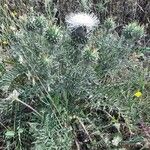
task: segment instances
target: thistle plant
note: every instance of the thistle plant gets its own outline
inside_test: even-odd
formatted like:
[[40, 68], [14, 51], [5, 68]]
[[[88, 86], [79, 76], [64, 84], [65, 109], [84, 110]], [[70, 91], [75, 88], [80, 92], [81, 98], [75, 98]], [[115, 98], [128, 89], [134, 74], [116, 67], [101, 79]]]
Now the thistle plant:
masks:
[[48, 22], [47, 22], [45, 17], [43, 15], [37, 16], [33, 15], [35, 14], [30, 14], [26, 19], [25, 21], [24, 19], [25, 28], [29, 31], [35, 31], [41, 33], [43, 33], [43, 29], [47, 26]]
[[125, 28], [123, 30], [123, 36], [126, 38], [124, 39], [131, 40], [137, 40], [143, 36], [144, 34], [144, 27], [137, 24], [139, 23], [136, 22], [132, 22], [134, 23], [131, 23], [125, 26]]
[[48, 25], [50, 26], [46, 29], [45, 33], [45, 37], [49, 42], [53, 43], [57, 43], [62, 37], [62, 32], [59, 27], [58, 27], [55, 25]]
[[116, 24], [115, 23], [113, 19], [114, 18], [107, 18], [104, 22], [104, 26], [108, 32], [109, 30], [114, 28]]
[[93, 14], [79, 13], [73, 14], [75, 13], [73, 13], [69, 14], [66, 18], [66, 21], [69, 32], [70, 31], [72, 39], [79, 43], [81, 43], [87, 41], [89, 35], [95, 28], [96, 27], [98, 26], [99, 22], [98, 18]]
[[[8, 60], [2, 61], [0, 63], [0, 126], [2, 124], [0, 135], [4, 140], [2, 149], [25, 149], [46, 150], [50, 149], [67, 150], [72, 150], [74, 144], [76, 149], [89, 149], [93, 150], [106, 149], [120, 149], [124, 147], [124, 134], [121, 127], [126, 125], [127, 132], [126, 143], [131, 140], [131, 129], [136, 134], [135, 130], [137, 121], [143, 114], [150, 120], [149, 115], [149, 100], [147, 87], [148, 87], [147, 79], [145, 78], [148, 74], [146, 69], [141, 68], [139, 64], [133, 65], [129, 59], [131, 52], [130, 43], [126, 44], [124, 38], [127, 40], [139, 38], [143, 35], [143, 29], [134, 24], [124, 27], [123, 34], [120, 38], [115, 32], [106, 32], [102, 29], [95, 30], [99, 23], [98, 19], [94, 14], [78, 13], [72, 13], [66, 17], [66, 30], [64, 23], [61, 27], [56, 25], [53, 21], [42, 15], [31, 15], [27, 14], [27, 18], [18, 17], [17, 27], [19, 28], [3, 34], [3, 38], [5, 34], [9, 42], [9, 50], [10, 56]], [[105, 29], [109, 30], [113, 28], [116, 23], [110, 18], [104, 22]], [[109, 130], [112, 126], [117, 128], [114, 134]], [[5, 67], [8, 65], [12, 66], [8, 69]], [[128, 117], [128, 122], [126, 123], [125, 117]], [[12, 26], [16, 22], [12, 22]], [[129, 128], [131, 126], [135, 129]]]

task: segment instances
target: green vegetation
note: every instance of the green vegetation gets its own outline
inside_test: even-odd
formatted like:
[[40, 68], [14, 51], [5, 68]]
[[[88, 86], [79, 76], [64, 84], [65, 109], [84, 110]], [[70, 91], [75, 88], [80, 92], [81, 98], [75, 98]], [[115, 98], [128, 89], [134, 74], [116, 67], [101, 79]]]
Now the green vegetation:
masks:
[[[23, 9], [25, 5], [19, 5], [21, 9], [11, 10], [10, 6], [2, 1], [0, 7], [0, 149], [13, 150], [111, 150], [119, 150], [150, 149], [150, 81], [149, 77], [150, 73], [150, 47], [141, 40], [147, 35], [146, 28], [135, 21], [123, 26], [120, 35], [116, 30], [119, 24], [111, 17], [109, 17], [95, 29], [83, 43], [78, 43], [72, 38], [66, 26], [63, 22], [58, 25], [54, 17], [55, 13], [55, 6], [51, 3], [45, 3], [45, 8], [43, 13], [37, 13], [37, 7], [33, 8]], [[85, 10], [89, 10], [88, 2], [83, 0], [80, 7]], [[22, 7], [24, 14], [20, 13]], [[104, 6], [99, 4], [99, 9]]]

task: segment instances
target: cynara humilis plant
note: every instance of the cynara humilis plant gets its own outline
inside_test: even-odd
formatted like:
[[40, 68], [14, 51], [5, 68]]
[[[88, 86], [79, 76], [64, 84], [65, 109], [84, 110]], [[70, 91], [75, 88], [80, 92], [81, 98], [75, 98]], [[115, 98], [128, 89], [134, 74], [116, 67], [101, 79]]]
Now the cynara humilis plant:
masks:
[[71, 39], [70, 45], [72, 45], [73, 49], [74, 49], [72, 53], [73, 55], [72, 60], [73, 58], [73, 62], [79, 62], [80, 59], [84, 48], [87, 43], [89, 38], [92, 34], [92, 33], [97, 26], [98, 26], [99, 22], [98, 18], [93, 14], [83, 13], [84, 12], [81, 12], [77, 13], [71, 13], [68, 15], [66, 17], [65, 21], [67, 25], [67, 28], [69, 32]]
[[89, 36], [95, 28], [96, 27], [98, 26], [99, 22], [98, 18], [93, 14], [79, 13], [72, 13], [67, 16], [66, 17], [66, 21], [68, 29], [70, 32], [72, 38], [75, 42], [80, 43], [85, 43], [88, 39]]
[[144, 27], [139, 25], [137, 22], [133, 22], [131, 23], [130, 23], [124, 27], [123, 32], [123, 36], [124, 36], [126, 40], [137, 40], [141, 38], [144, 34]]

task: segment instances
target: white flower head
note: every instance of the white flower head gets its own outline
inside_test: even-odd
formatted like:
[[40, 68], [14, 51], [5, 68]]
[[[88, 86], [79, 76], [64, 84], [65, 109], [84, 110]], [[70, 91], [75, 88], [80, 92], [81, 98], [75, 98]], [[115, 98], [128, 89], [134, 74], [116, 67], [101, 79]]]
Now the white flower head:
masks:
[[93, 13], [91, 14], [81, 12], [79, 13], [72, 13], [67, 16], [66, 15], [66, 20], [65, 20], [67, 24], [69, 30], [71, 30], [75, 29], [79, 27], [83, 27], [82, 26], [86, 27], [87, 31], [88, 32], [92, 31], [97, 25], [98, 27], [99, 21], [98, 19]]
[[6, 99], [7, 100], [13, 100], [13, 101], [18, 99], [18, 98], [20, 94], [17, 90], [15, 90], [11, 93], [10, 94]]

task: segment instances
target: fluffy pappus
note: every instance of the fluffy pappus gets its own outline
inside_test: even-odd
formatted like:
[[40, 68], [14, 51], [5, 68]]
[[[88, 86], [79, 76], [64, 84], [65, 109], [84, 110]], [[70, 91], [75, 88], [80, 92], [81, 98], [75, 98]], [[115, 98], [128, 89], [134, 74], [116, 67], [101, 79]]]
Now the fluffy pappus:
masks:
[[72, 13], [68, 15], [67, 15], [65, 20], [67, 24], [69, 30], [71, 30], [75, 29], [79, 27], [86, 27], [87, 32], [89, 32], [93, 30], [94, 28], [98, 26], [99, 22], [98, 18], [92, 13], [93, 14], [90, 14], [81, 12], [79, 13]]

